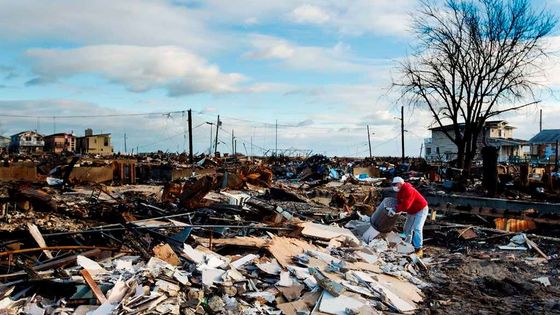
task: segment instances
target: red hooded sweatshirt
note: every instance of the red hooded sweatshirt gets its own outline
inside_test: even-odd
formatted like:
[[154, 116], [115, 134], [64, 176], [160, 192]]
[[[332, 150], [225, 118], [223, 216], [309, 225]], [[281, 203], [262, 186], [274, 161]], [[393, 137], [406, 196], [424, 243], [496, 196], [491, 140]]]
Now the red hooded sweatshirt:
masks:
[[412, 215], [417, 213], [423, 209], [428, 205], [426, 199], [409, 183], [404, 183], [401, 188], [397, 195], [397, 201], [396, 212], [405, 212]]

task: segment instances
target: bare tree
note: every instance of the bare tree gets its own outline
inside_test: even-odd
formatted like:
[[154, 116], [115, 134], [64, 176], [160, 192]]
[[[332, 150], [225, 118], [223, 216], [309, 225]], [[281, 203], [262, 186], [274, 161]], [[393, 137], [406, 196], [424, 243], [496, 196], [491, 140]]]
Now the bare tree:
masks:
[[442, 130], [457, 147], [457, 166], [469, 173], [477, 148], [477, 142], [487, 120], [492, 117], [536, 103], [534, 90], [537, 86], [538, 65], [546, 55], [544, 37], [552, 32], [557, 22], [556, 16], [544, 10], [536, 11], [530, 5], [528, 0], [450, 0], [438, 1], [422, 0], [419, 12], [415, 12], [413, 28], [419, 42], [412, 56], [402, 64], [402, 81], [394, 84], [401, 89], [404, 97], [415, 105], [428, 107], [439, 127], [449, 124], [453, 126], [452, 130]]

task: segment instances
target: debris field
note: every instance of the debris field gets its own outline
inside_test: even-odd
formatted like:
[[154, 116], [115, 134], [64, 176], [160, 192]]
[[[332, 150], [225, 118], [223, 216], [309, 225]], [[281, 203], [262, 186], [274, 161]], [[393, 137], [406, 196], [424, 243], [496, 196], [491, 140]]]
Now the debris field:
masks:
[[560, 239], [556, 237], [558, 218], [550, 213], [539, 213], [538, 208], [515, 211], [430, 202], [431, 213], [424, 228], [425, 248], [424, 257], [418, 257], [402, 235], [403, 215], [392, 230], [368, 242], [361, 237], [370, 226], [370, 217], [384, 198], [393, 196], [388, 183], [396, 171], [431, 198], [479, 198], [470, 192], [459, 196], [445, 190], [443, 186], [423, 164], [397, 165], [394, 161], [335, 159], [315, 155], [306, 159], [286, 158], [250, 159], [243, 157], [201, 158], [192, 166], [180, 158], [154, 157], [126, 161], [87, 159], [58, 163], [61, 176], [34, 174], [39, 179], [18, 178], [0, 181], [0, 314], [298, 314], [491, 314], [498, 313], [531, 314], [560, 314]]

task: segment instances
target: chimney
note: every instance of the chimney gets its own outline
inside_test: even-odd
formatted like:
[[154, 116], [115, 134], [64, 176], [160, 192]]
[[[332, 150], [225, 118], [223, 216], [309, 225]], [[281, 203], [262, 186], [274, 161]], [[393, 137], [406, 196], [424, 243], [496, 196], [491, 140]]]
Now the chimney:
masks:
[[86, 130], [85, 128], [85, 136], [92, 136], [93, 134], [93, 130], [91, 128], [87, 128]]

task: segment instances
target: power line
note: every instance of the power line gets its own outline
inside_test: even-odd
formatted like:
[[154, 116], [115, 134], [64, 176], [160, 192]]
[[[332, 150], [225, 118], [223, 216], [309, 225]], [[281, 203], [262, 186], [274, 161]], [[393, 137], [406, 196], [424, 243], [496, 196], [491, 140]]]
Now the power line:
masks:
[[186, 112], [184, 111], [172, 111], [168, 112], [162, 112], [140, 113], [134, 113], [112, 114], [88, 115], [22, 115], [4, 114], [0, 114], [0, 117], [17, 118], [32, 118], [36, 119], [47, 118], [55, 119], [76, 118], [97, 118], [120, 117], [143, 116], [158, 115], [162, 115], [170, 117], [171, 114], [176, 114]]
[[[137, 147], [142, 148], [158, 144], [162, 142], [168, 141], [176, 137], [184, 135], [184, 132], [181, 132], [159, 140], [157, 142], [149, 143], [150, 144], [137, 145]], [[202, 123], [192, 128], [193, 130], [198, 128], [204, 125], [206, 123]]]

